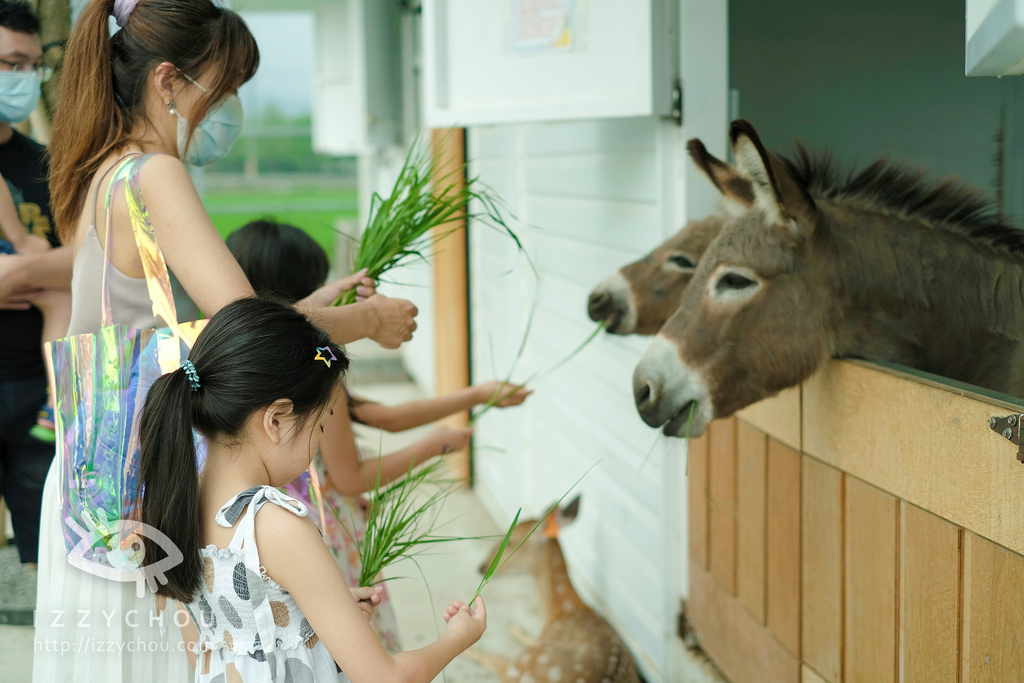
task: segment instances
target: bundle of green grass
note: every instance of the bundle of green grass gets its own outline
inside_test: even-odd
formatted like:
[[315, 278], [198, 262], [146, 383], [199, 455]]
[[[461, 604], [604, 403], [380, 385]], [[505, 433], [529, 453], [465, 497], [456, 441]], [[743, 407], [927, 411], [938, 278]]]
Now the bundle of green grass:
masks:
[[[509, 227], [502, 213], [500, 199], [476, 177], [467, 177], [467, 163], [458, 164], [436, 178], [437, 160], [428, 146], [417, 138], [406, 158], [390, 195], [385, 199], [375, 192], [372, 198], [369, 222], [362, 236], [353, 265], [353, 272], [367, 269], [367, 276], [376, 280], [391, 270], [415, 259], [427, 259], [435, 245], [458, 228], [453, 224], [465, 217], [468, 222], [481, 224], [507, 234], [522, 251], [520, 239]], [[354, 289], [342, 293], [335, 306], [355, 302], [356, 294]]]

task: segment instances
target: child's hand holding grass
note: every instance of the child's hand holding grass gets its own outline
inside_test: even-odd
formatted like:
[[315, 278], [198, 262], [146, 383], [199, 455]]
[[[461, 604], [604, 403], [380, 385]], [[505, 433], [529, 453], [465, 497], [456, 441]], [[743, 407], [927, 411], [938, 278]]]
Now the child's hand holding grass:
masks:
[[411, 340], [413, 333], [417, 328], [415, 318], [418, 313], [417, 307], [408, 300], [400, 299], [392, 299], [376, 293], [365, 301], [373, 318], [373, 333], [368, 336], [385, 348], [391, 349], [398, 348], [403, 342]]
[[486, 629], [486, 609], [482, 597], [478, 596], [471, 607], [455, 599], [442, 616], [447, 624], [444, 637], [454, 639], [461, 651], [467, 649], [478, 641]]
[[349, 588], [360, 609], [363, 613], [367, 620], [371, 619], [375, 611], [375, 608], [380, 605], [384, 589], [382, 585], [377, 586]]
[[477, 403], [488, 405], [498, 408], [503, 408], [521, 405], [533, 391], [523, 386], [501, 381], [492, 381], [473, 386], [473, 388], [477, 393]]
[[355, 288], [357, 295], [357, 301], [362, 301], [376, 293], [374, 280], [367, 276], [367, 271], [364, 269], [349, 276], [327, 283], [299, 302], [299, 304], [310, 308], [328, 307], [332, 306], [334, 302], [342, 293]]
[[472, 438], [473, 428], [454, 429], [443, 425], [436, 427], [426, 438], [429, 442], [428, 449], [429, 455], [442, 455], [463, 450], [468, 446]]

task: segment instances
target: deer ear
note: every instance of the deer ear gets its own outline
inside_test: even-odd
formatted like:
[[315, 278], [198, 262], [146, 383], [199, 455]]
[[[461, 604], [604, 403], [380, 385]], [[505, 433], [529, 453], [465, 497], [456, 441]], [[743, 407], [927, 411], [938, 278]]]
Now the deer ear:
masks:
[[737, 168], [711, 155], [699, 139], [695, 138], [689, 141], [687, 145], [688, 152], [698, 171], [726, 198], [736, 203], [745, 209], [751, 209], [754, 203], [754, 192], [750, 181], [742, 175]]
[[770, 223], [785, 227], [794, 236], [807, 235], [812, 232], [816, 221], [817, 211], [815, 204], [803, 188], [799, 186], [782, 163], [765, 149], [754, 128], [748, 121], [741, 119], [731, 123], [730, 135], [739, 172], [751, 182], [754, 198], [754, 208], [762, 212]]
[[578, 515], [580, 503], [580, 497], [578, 494], [573, 500], [561, 508], [557, 510], [556, 514], [558, 523], [560, 527], [567, 525], [574, 521]]

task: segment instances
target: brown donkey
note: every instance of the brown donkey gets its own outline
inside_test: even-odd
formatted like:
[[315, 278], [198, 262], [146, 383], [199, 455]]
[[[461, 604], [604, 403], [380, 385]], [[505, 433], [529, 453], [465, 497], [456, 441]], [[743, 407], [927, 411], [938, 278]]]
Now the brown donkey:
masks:
[[[551, 512], [538, 532], [529, 538], [509, 560], [501, 572], [513, 570], [526, 571], [534, 576], [542, 604], [546, 613], [542, 632], [536, 639], [525, 644], [526, 648], [517, 658], [511, 659], [495, 654], [471, 650], [466, 654], [489, 665], [501, 678], [502, 683], [521, 683], [549, 681], [561, 681], [569, 683], [639, 683], [640, 679], [633, 658], [624, 643], [607, 621], [585, 604], [572, 587], [557, 536], [560, 529], [574, 520], [578, 513], [579, 501], [578, 497], [563, 508]], [[519, 523], [510, 538], [509, 550], [516, 548], [536, 525], [536, 519]], [[493, 554], [480, 570], [485, 571], [493, 560]]]
[[813, 158], [801, 149], [795, 162], [767, 153], [750, 123], [742, 120], [732, 123], [731, 138], [739, 170], [754, 184], [755, 208], [726, 226], [706, 251], [676, 313], [667, 322], [640, 361], [633, 376], [636, 405], [646, 423], [673, 436], [685, 436], [692, 411], [691, 437], [703, 434], [707, 423], [806, 380], [829, 356], [854, 356], [901, 364], [1012, 395], [1024, 396], [1024, 233], [1005, 222], [981, 194], [951, 179], [928, 182], [921, 174], [881, 160], [842, 179], [827, 158]]
[[689, 153], [698, 169], [722, 194], [721, 214], [688, 222], [681, 230], [644, 257], [623, 267], [597, 285], [589, 295], [588, 314], [596, 322], [607, 320], [606, 332], [623, 335], [633, 334], [654, 335], [678, 308], [683, 292], [693, 276], [700, 258], [727, 220], [743, 213], [753, 205], [753, 191], [749, 182], [733, 167], [711, 156], [701, 142], [695, 139], [688, 144]]

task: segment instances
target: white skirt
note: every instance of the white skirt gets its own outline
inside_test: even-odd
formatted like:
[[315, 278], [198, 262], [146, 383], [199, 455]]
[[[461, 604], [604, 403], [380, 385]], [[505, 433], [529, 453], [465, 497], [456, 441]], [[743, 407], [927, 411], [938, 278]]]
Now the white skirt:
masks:
[[113, 683], [158, 682], [185, 683], [193, 678], [180, 628], [173, 623], [174, 602], [164, 617], [165, 633], [161, 633], [155, 596], [148, 590], [138, 599], [135, 583], [115, 581], [90, 574], [69, 564], [60, 525], [58, 502], [58, 462], [55, 457], [44, 485], [40, 533], [33, 669], [33, 683]]

